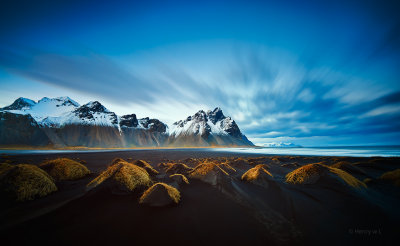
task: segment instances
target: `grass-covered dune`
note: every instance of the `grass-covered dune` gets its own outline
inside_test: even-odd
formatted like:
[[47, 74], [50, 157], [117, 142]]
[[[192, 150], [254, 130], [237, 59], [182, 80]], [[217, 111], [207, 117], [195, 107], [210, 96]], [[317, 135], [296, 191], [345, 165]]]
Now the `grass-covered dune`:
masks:
[[395, 169], [397, 170], [390, 171], [383, 174], [379, 177], [380, 180], [389, 182], [396, 186], [400, 187], [400, 169]]
[[189, 177], [194, 179], [198, 179], [206, 183], [208, 183], [215, 186], [219, 183], [219, 180], [229, 179], [230, 177], [229, 173], [217, 164], [215, 163], [210, 162], [206, 162], [196, 166], [193, 170], [193, 171], [190, 172]]
[[58, 158], [52, 160], [46, 161], [40, 165], [40, 168], [44, 170], [52, 177], [57, 181], [72, 180], [80, 179], [91, 173], [90, 172], [89, 169], [84, 165], [71, 159], [67, 158]]
[[314, 163], [306, 165], [295, 170], [286, 175], [286, 182], [293, 184], [301, 184], [305, 185], [308, 184], [325, 183], [327, 184], [332, 182], [337, 183], [343, 184], [356, 189], [366, 188], [366, 185], [345, 171], [322, 164], [318, 163]]
[[268, 187], [269, 181], [270, 183], [273, 179], [273, 175], [266, 169], [268, 169], [267, 165], [263, 164], [259, 164], [254, 167], [250, 169], [242, 175], [241, 180], [256, 184], [261, 186]]
[[147, 161], [143, 160], [137, 160], [132, 163], [140, 167], [145, 169], [150, 175], [156, 175], [160, 173], [152, 167]]
[[182, 174], [173, 174], [168, 177], [173, 180], [179, 185], [182, 184], [189, 184], [189, 182], [186, 176]]
[[166, 173], [171, 174], [182, 174], [186, 175], [187, 174], [194, 169], [189, 167], [185, 164], [181, 163], [170, 163], [172, 164], [168, 165], [165, 171]]
[[179, 191], [175, 188], [167, 184], [163, 183], [156, 183], [144, 192], [142, 196], [140, 198], [139, 203], [151, 206], [158, 207], [165, 206], [173, 204], [178, 204], [180, 200], [181, 196]]
[[22, 201], [33, 200], [36, 198], [45, 196], [57, 190], [55, 183], [53, 182], [53, 178], [44, 171], [36, 166], [27, 164], [20, 164], [11, 166], [7, 164], [0, 164], [0, 191], [2, 199], [10, 201]]
[[87, 187], [90, 190], [97, 187], [101, 187], [110, 189], [114, 191], [132, 192], [139, 187], [146, 187], [150, 186], [152, 182], [150, 177], [146, 170], [143, 168], [131, 163], [129, 163], [121, 159], [119, 159], [112, 162], [114, 163], [110, 166], [97, 177], [88, 184]]

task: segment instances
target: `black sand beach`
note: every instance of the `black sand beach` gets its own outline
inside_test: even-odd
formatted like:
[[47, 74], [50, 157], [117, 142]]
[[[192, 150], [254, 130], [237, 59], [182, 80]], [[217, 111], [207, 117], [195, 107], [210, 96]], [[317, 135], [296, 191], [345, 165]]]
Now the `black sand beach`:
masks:
[[[70, 158], [84, 163], [92, 173], [79, 180], [55, 182], [59, 190], [49, 195], [32, 201], [10, 203], [4, 201], [1, 205], [0, 235], [5, 245], [138, 245], [322, 245], [394, 245], [399, 231], [398, 223], [400, 216], [398, 209], [400, 204], [399, 187], [379, 178], [384, 173], [398, 169], [400, 165], [400, 158], [387, 158], [280, 156], [245, 155], [234, 153], [221, 153], [198, 149], [145, 150], [102, 152], [85, 152], [54, 154], [1, 155], [1, 162], [6, 162], [12, 165], [23, 163], [38, 165], [44, 161], [61, 157]], [[151, 164], [160, 174], [151, 177], [153, 181], [171, 183], [165, 168], [157, 166], [161, 163], [183, 163], [192, 168], [204, 163], [227, 163], [232, 170], [225, 169], [226, 175], [216, 176], [216, 184], [188, 176], [190, 184], [177, 187], [181, 194], [181, 201], [176, 205], [158, 208], [141, 205], [138, 201], [143, 191], [125, 195], [115, 194], [106, 189], [87, 190], [86, 185], [108, 167], [114, 158], [121, 158], [130, 162], [134, 160], [144, 160]], [[308, 184], [289, 183], [286, 174], [312, 163], [319, 163], [323, 166], [340, 168], [361, 182], [365, 181], [365, 187], [355, 188], [327, 177], [330, 173], [323, 173], [317, 182]], [[245, 181], [241, 178], [244, 173], [260, 164], [271, 174], [262, 185]], [[335, 165], [342, 162], [347, 165]]]

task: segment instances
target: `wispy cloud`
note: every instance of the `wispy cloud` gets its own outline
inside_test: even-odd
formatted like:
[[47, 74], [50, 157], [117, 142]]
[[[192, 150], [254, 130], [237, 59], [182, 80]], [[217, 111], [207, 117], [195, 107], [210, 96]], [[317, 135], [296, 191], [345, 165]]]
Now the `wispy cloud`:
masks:
[[[248, 47], [225, 54], [225, 63], [208, 70], [207, 76], [198, 77], [191, 66], [184, 63], [172, 66], [165, 61], [142, 73], [137, 70], [128, 70], [126, 63], [120, 63], [109, 57], [88, 51], [79, 55], [54, 54], [47, 51], [22, 47], [2, 48], [0, 52], [0, 66], [11, 73], [44, 83], [92, 94], [123, 105], [138, 105], [150, 109], [157, 109], [161, 111], [169, 105], [173, 105], [176, 111], [183, 107], [186, 114], [188, 106], [199, 105], [211, 108], [219, 106], [236, 120], [244, 133], [258, 141], [275, 139], [280, 140], [285, 136], [284, 141], [295, 139], [317, 139], [321, 137], [344, 136], [359, 136], [363, 134], [388, 133], [398, 133], [400, 128], [400, 113], [398, 108], [400, 89], [372, 79], [367, 79], [356, 73], [347, 73], [338, 68], [327, 68], [318, 63], [312, 65], [302, 63], [303, 57], [295, 57], [262, 47]], [[175, 112], [172, 117], [180, 115]]]

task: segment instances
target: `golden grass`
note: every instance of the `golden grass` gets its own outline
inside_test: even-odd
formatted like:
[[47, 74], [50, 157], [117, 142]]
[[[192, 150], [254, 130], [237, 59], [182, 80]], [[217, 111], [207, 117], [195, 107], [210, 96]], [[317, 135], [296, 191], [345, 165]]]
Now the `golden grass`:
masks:
[[217, 164], [208, 162], [206, 162], [196, 166], [190, 173], [190, 177], [195, 178], [201, 178], [205, 176], [211, 172], [215, 171], [219, 172], [218, 171], [224, 174], [229, 176], [229, 175], [224, 169], [220, 168]]
[[135, 160], [137, 161], [132, 162], [136, 165], [143, 168], [151, 175], [156, 175], [160, 173], [152, 167], [149, 163], [143, 160]]
[[265, 179], [266, 177], [271, 178], [273, 178], [273, 175], [266, 169], [267, 167], [266, 165], [260, 164], [259, 164], [245, 172], [242, 176], [241, 179], [245, 181], [251, 182], [256, 181], [260, 179]]
[[114, 163], [125, 162], [125, 160], [121, 158], [114, 158], [111, 163], [111, 165], [116, 164]]
[[379, 179], [391, 182], [396, 186], [400, 186], [400, 169], [395, 169], [397, 170], [387, 172], [383, 174], [379, 177]]
[[351, 166], [351, 163], [347, 161], [341, 161], [339, 162], [338, 162], [332, 165], [331, 167], [336, 168], [342, 169], [348, 167], [350, 164]]
[[138, 166], [143, 168], [148, 167], [152, 167], [147, 161], [143, 160], [137, 160], [132, 163]]
[[179, 184], [183, 182], [187, 184], [189, 184], [189, 182], [185, 175], [181, 174], [173, 174], [168, 177], [172, 179], [175, 181]]
[[103, 183], [107, 180], [115, 181], [118, 186], [121, 190], [125, 190], [132, 191], [137, 187], [144, 186], [149, 186], [152, 182], [149, 175], [146, 170], [141, 167], [135, 165], [127, 162], [121, 159], [119, 162], [115, 162], [99, 175], [86, 186], [90, 189], [94, 188]]
[[351, 174], [364, 174], [365, 176], [365, 172], [360, 168], [356, 166], [349, 162], [345, 161], [341, 161], [336, 163], [332, 165], [331, 166], [331, 167], [340, 169], [347, 172]]
[[43, 163], [38, 167], [42, 168], [44, 170], [52, 177], [57, 181], [70, 180], [74, 180], [82, 178], [87, 175], [91, 173], [90, 172], [87, 167], [80, 163], [75, 161], [68, 158], [59, 158], [51, 160], [50, 160]]
[[194, 169], [189, 167], [185, 164], [181, 163], [171, 163], [167, 168], [165, 172], [168, 173], [175, 173], [186, 174]]
[[11, 167], [6, 167], [3, 171], [0, 176], [0, 192], [9, 199], [17, 201], [23, 201], [32, 200], [38, 197], [42, 197], [47, 195], [57, 190], [57, 188], [52, 179], [46, 172], [36, 166], [27, 164], [19, 164]]
[[160, 163], [157, 165], [159, 168], [167, 168], [174, 164], [175, 163], [171, 163], [164, 162]]
[[171, 186], [164, 183], [156, 183], [144, 192], [142, 196], [140, 197], [139, 202], [141, 204], [146, 204], [152, 206], [164, 206], [168, 205], [172, 203], [178, 204], [181, 198], [180, 193], [177, 189]]
[[214, 186], [218, 184], [220, 181], [224, 182], [224, 179], [230, 177], [229, 173], [222, 168], [218, 164], [207, 162], [206, 162], [196, 166], [189, 174], [190, 179], [191, 178], [198, 179], [206, 183], [210, 184]]
[[323, 177], [329, 176], [339, 178], [337, 179], [344, 181], [348, 185], [354, 188], [366, 188], [366, 185], [348, 173], [342, 170], [335, 168], [330, 167], [326, 165], [319, 163], [315, 163], [313, 164], [309, 164], [299, 168], [293, 171], [286, 175], [286, 182], [294, 184], [314, 184], [318, 181]]

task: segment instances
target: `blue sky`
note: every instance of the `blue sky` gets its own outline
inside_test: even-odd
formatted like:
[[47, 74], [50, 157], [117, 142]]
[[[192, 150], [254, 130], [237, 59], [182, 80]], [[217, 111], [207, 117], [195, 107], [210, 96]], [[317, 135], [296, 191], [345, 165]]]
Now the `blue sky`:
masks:
[[211, 109], [218, 106], [235, 119], [242, 131], [255, 143], [279, 142], [292, 142], [306, 146], [327, 145], [365, 145], [400, 144], [400, 26], [399, 7], [396, 1], [11, 1], [2, 1], [0, 8], [0, 106], [4, 106], [21, 96], [37, 100], [43, 97], [69, 96], [82, 104], [96, 99], [118, 114], [135, 113], [140, 117], [156, 117], [168, 123], [184, 118], [200, 109]]

